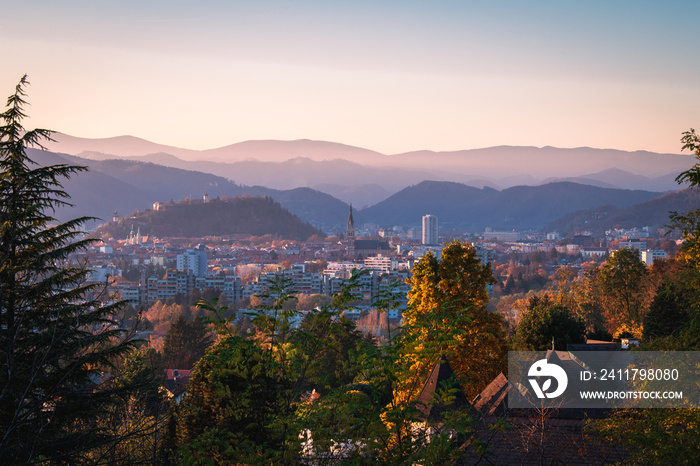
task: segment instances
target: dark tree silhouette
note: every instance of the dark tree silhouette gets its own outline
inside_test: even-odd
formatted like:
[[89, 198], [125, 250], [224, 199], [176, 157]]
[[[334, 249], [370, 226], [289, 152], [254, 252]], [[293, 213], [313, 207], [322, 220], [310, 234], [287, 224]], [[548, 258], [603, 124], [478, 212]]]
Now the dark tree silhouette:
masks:
[[43, 462], [72, 462], [93, 447], [110, 441], [109, 436], [94, 424], [112, 401], [114, 392], [101, 383], [110, 377], [111, 362], [131, 348], [124, 333], [111, 319], [124, 303], [104, 305], [98, 300], [102, 284], [85, 284], [87, 269], [63, 266], [71, 254], [85, 248], [92, 240], [82, 238], [79, 226], [88, 219], [84, 217], [59, 224], [51, 215], [57, 207], [67, 205], [68, 196], [61, 185], [61, 181], [86, 168], [66, 165], [38, 166], [25, 154], [28, 147], [41, 146], [40, 142], [51, 134], [46, 130], [27, 131], [23, 128], [26, 76], [21, 79], [7, 103], [7, 110], [0, 115], [0, 455], [4, 464]]

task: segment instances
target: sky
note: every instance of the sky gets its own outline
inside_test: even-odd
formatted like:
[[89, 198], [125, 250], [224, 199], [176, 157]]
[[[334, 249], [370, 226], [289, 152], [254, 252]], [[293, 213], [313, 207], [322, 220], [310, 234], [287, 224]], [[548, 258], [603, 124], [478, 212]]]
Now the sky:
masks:
[[254, 139], [310, 139], [331, 141], [393, 154], [416, 150], [448, 151], [506, 145], [609, 148], [679, 154], [681, 132], [700, 125], [700, 29], [700, 2], [627, 0], [431, 1], [354, 1], [83, 0], [0, 0], [0, 45], [3, 51], [0, 72], [0, 96], [9, 96], [23, 74], [29, 75], [27, 128], [42, 127], [89, 139], [129, 134], [163, 144], [202, 150]]

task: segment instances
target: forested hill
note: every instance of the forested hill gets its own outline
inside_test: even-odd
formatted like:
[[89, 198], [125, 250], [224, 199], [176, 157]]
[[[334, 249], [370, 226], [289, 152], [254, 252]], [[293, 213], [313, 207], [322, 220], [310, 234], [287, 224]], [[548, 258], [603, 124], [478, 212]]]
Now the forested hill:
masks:
[[682, 213], [697, 210], [700, 206], [700, 192], [690, 188], [665, 194], [645, 202], [626, 207], [617, 207], [610, 205], [603, 205], [590, 209], [575, 211], [560, 218], [545, 227], [545, 231], [557, 231], [562, 234], [566, 235], [577, 231], [588, 230], [597, 235], [603, 234], [607, 230], [614, 228], [630, 228], [636, 226], [647, 226], [666, 227], [670, 222], [670, 212], [674, 211]]
[[157, 210], [149, 210], [121, 219], [117, 222], [110, 222], [96, 230], [97, 235], [118, 238], [126, 238], [132, 230], [140, 230], [141, 235], [154, 235], [158, 237], [188, 237], [221, 236], [236, 234], [249, 234], [259, 236], [268, 234], [286, 239], [305, 240], [316, 234], [323, 235], [321, 231], [302, 221], [268, 197], [241, 196], [241, 197], [214, 199], [206, 203], [199, 200], [164, 204]]

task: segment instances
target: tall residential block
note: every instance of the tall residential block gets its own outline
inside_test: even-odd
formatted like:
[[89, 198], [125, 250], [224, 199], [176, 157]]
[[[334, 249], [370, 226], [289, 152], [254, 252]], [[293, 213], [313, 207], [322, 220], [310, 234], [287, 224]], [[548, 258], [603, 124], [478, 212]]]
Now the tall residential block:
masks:
[[189, 272], [196, 277], [204, 277], [207, 272], [207, 253], [203, 251], [197, 251], [189, 249], [183, 254], [177, 255], [177, 270], [182, 272], [183, 271]]
[[438, 245], [438, 220], [436, 216], [428, 215], [422, 216], [422, 244], [427, 245]]

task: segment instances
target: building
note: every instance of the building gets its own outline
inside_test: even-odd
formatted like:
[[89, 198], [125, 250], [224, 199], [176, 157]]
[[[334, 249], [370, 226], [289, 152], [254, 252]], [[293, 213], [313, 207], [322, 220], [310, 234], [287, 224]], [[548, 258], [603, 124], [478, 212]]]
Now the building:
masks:
[[146, 301], [150, 306], [158, 301], [165, 301], [169, 299], [174, 299], [177, 294], [184, 296], [189, 296], [192, 290], [195, 286], [195, 276], [184, 271], [178, 271], [168, 270], [163, 278], [160, 279], [154, 276], [148, 278], [146, 282]]
[[438, 220], [436, 216], [428, 215], [422, 216], [422, 244], [427, 245], [435, 245], [439, 244], [438, 239]]
[[485, 247], [479, 244], [472, 244], [475, 250], [476, 255], [483, 264], [493, 264], [495, 258], [495, 254], [494, 250]]
[[641, 252], [646, 250], [647, 246], [646, 242], [638, 239], [634, 239], [626, 241], [621, 241], [619, 244], [619, 249], [623, 249], [625, 248], [635, 250], [639, 253], [641, 259]]
[[398, 262], [397, 258], [380, 255], [375, 256], [364, 258], [364, 268], [374, 270], [385, 272], [393, 271], [398, 270]]
[[608, 255], [608, 250], [605, 248], [583, 248], [581, 252], [582, 256], [586, 258], [589, 258], [598, 257], [602, 258]]
[[383, 255], [388, 255], [392, 253], [392, 250], [389, 242], [377, 240], [356, 240], [354, 243], [354, 249], [355, 257], [362, 256], [362, 257], [375, 256], [380, 254]]
[[487, 227], [483, 235], [483, 239], [486, 240], [510, 242], [515, 242], [520, 240], [520, 236], [519, 232], [514, 231], [494, 231]]
[[667, 253], [663, 250], [647, 250], [641, 252], [641, 259], [647, 266], [651, 266], [656, 260], [663, 259], [667, 259]]
[[355, 258], [355, 230], [354, 221], [352, 213], [352, 204], [350, 204], [348, 217], [346, 234], [347, 240], [347, 256], [351, 258]]
[[176, 266], [177, 270], [181, 272], [185, 271], [190, 273], [196, 277], [205, 277], [207, 270], [207, 253], [203, 251], [196, 251], [192, 249], [188, 249], [184, 254], [177, 255], [176, 262], [177, 260]]

